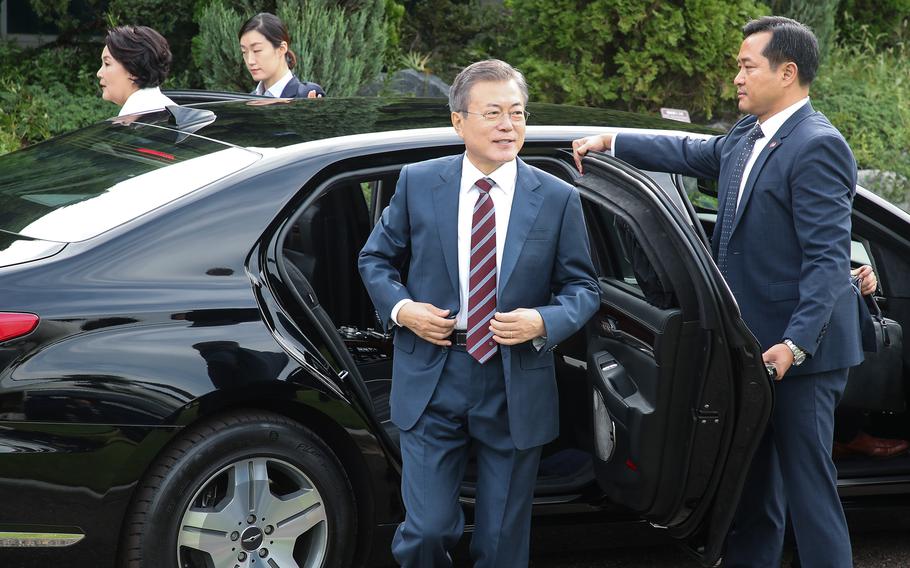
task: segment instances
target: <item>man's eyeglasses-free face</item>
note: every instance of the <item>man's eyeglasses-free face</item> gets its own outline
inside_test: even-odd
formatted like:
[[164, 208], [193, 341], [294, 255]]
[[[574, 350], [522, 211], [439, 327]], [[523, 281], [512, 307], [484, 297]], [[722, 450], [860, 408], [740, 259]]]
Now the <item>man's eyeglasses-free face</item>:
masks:
[[491, 110], [481, 113], [472, 112], [464, 110], [458, 111], [465, 114], [481, 116], [485, 120], [491, 122], [497, 122], [502, 119], [503, 115], [507, 115], [511, 122], [516, 123], [525, 122], [531, 114], [527, 111], [523, 110], [514, 110], [507, 113], [497, 110]]

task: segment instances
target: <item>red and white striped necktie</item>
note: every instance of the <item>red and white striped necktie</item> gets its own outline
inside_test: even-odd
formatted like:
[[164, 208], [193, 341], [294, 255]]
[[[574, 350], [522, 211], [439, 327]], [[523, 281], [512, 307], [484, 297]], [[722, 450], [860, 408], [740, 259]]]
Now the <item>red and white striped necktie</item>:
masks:
[[497, 275], [496, 242], [496, 225], [494, 205], [489, 192], [494, 186], [488, 178], [482, 178], [474, 184], [481, 191], [473, 209], [470, 247], [468, 308], [466, 350], [480, 363], [484, 363], [497, 352], [497, 344], [488, 328], [496, 310]]

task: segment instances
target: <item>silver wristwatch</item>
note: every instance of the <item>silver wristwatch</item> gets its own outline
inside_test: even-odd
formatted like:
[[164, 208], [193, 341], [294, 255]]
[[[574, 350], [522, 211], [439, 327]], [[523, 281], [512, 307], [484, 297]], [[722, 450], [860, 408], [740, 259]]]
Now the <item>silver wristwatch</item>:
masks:
[[783, 342], [791, 351], [793, 355], [793, 366], [799, 366], [804, 362], [806, 358], [806, 352], [796, 345], [793, 341], [788, 338], [784, 338]]

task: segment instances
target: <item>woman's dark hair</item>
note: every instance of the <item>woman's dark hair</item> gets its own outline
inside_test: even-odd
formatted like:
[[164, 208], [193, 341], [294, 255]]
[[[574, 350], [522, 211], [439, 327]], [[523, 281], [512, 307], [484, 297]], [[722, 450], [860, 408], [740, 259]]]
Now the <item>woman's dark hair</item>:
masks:
[[288, 45], [288, 49], [285, 57], [288, 65], [289, 69], [293, 69], [297, 62], [297, 56], [290, 48], [291, 41], [289, 35], [287, 27], [280, 18], [270, 13], [263, 12], [252, 17], [242, 25], [238, 34], [238, 39], [242, 38], [245, 34], [251, 31], [256, 31], [263, 35], [271, 44], [276, 49], [280, 46], [282, 41]]
[[145, 26], [119, 26], [109, 30], [105, 40], [105, 44], [113, 57], [135, 78], [134, 83], [140, 88], [154, 87], [158, 86], [167, 78], [170, 68], [172, 57], [167, 40], [163, 36], [153, 29]]
[[812, 31], [806, 26], [794, 20], [778, 16], [766, 16], [748, 22], [743, 28], [744, 39], [756, 33], [771, 32], [771, 38], [761, 54], [768, 59], [772, 70], [777, 68], [781, 63], [793, 62], [797, 65], [799, 83], [803, 86], [811, 84], [816, 75], [819, 63], [819, 51], [817, 39]]

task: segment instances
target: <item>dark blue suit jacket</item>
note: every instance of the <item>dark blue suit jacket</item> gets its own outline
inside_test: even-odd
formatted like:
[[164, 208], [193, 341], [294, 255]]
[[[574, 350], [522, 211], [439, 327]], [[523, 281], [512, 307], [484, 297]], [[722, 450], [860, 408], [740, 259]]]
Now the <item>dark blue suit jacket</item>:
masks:
[[[815, 112], [808, 102], [786, 121], [758, 156], [745, 185], [728, 248], [728, 283], [736, 298], [744, 319], [765, 349], [788, 337], [812, 356], [801, 367], [792, 367], [788, 374], [796, 375], [850, 367], [863, 361], [859, 315], [861, 299], [850, 281], [851, 212], [857, 173], [854, 157], [844, 138], [821, 113]], [[758, 119], [750, 115], [739, 121], [726, 135], [705, 139], [629, 134], [621, 134], [617, 139], [616, 156], [638, 167], [718, 180], [719, 211], [723, 211], [727, 199], [735, 199], [739, 188], [729, 184], [734, 165], [744, 146], [746, 136]], [[722, 220], [719, 216], [712, 240], [713, 254], [717, 256]]]
[[[537, 308], [545, 323], [548, 342], [539, 352], [529, 342], [511, 347], [500, 346], [507, 394], [510, 431], [516, 447], [524, 449], [547, 443], [558, 435], [558, 396], [551, 348], [581, 328], [599, 306], [599, 292], [591, 259], [579, 195], [572, 186], [518, 160], [516, 185], [498, 282], [497, 310], [503, 312], [521, 308]], [[384, 324], [389, 328], [392, 308], [405, 297], [456, 312], [460, 307], [457, 241], [457, 218], [463, 155], [457, 155], [409, 165], [402, 169], [395, 193], [361, 252], [359, 266], [364, 283]], [[407, 328], [395, 327], [391, 413], [394, 424], [407, 431], [421, 417], [440, 377], [449, 350], [420, 339]], [[402, 281], [401, 274], [404, 263], [408, 263], [407, 282]]]
[[[310, 91], [316, 91], [317, 95], [325, 96], [325, 93], [321, 86], [315, 83], [307, 82], [302, 82], [293, 74], [291, 79], [282, 91], [281, 98], [306, 98]], [[255, 89], [250, 93], [255, 95], [256, 91]]]

